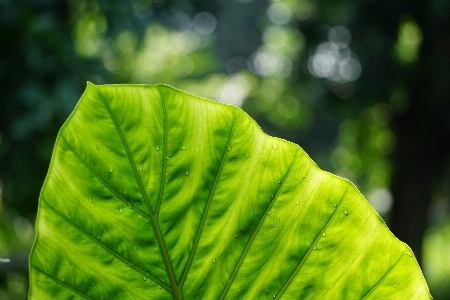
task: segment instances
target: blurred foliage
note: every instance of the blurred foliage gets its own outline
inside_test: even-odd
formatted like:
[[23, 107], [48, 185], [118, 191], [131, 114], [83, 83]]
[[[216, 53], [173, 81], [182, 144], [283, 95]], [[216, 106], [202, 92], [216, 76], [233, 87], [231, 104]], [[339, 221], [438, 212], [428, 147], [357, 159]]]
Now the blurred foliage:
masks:
[[2, 0], [0, 4], [0, 174], [0, 258], [9, 258], [11, 262], [0, 262], [0, 299], [24, 299], [28, 288], [28, 257], [34, 238], [34, 225], [39, 191], [45, 177], [57, 131], [73, 109], [88, 80], [97, 83], [166, 83], [200, 96], [240, 106], [261, 125], [265, 132], [300, 144], [322, 168], [352, 180], [400, 239], [408, 243], [421, 261], [423, 241], [423, 268], [433, 296], [437, 299], [448, 299], [450, 295], [450, 242], [449, 232], [450, 186], [450, 102], [449, 75], [450, 59], [450, 2], [444, 0], [406, 1], [362, 0], [358, 1], [302, 0], [210, 0], [135, 0], [131, 1], [105, 0]]

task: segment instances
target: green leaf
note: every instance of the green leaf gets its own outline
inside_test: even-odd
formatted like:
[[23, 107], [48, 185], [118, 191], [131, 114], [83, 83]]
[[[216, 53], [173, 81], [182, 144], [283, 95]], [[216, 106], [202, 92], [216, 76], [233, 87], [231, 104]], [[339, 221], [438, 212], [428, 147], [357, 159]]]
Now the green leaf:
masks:
[[238, 108], [206, 100], [164, 85], [111, 85], [97, 86], [89, 84], [78, 105], [59, 133], [49, 171], [40, 196], [37, 224], [37, 237], [30, 259], [30, 299], [344, 299], [431, 299], [421, 271], [411, 250], [391, 233], [382, 220], [353, 185], [346, 180], [320, 170], [299, 146], [264, 134], [254, 121]]

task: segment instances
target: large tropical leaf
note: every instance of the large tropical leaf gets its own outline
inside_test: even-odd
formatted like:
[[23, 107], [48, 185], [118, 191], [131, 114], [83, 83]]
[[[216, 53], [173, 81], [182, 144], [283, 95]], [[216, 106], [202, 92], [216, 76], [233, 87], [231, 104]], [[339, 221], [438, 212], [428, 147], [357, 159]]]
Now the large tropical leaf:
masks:
[[113, 85], [97, 86], [89, 84], [76, 108], [58, 135], [50, 168], [41, 193], [37, 223], [37, 237], [30, 260], [30, 299], [335, 299], [427, 299], [431, 297], [421, 271], [411, 250], [394, 236], [354, 186], [346, 180], [320, 170], [299, 146], [264, 134], [253, 120], [238, 108], [202, 99], [164, 85]]

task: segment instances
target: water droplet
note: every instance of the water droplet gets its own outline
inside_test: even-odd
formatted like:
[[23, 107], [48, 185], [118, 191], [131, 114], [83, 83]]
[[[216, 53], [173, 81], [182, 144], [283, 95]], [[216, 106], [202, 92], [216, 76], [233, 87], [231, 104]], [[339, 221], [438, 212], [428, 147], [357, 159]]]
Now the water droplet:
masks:
[[296, 205], [300, 205], [300, 201], [296, 201]]
[[348, 215], [348, 213], [347, 209], [343, 209], [345, 210], [343, 211], [345, 215]]
[[273, 192], [271, 195], [270, 193], [271, 198], [275, 197], [274, 196]]
[[336, 207], [337, 207], [337, 205], [333, 200], [333, 206]]
[[278, 180], [278, 184], [281, 184], [281, 180]]
[[247, 157], [249, 157], [249, 154], [244, 155]]
[[280, 217], [278, 217], [277, 220], [280, 221]]
[[65, 282], [65, 278], [62, 278], [62, 282]]
[[160, 150], [159, 146], [157, 146], [156, 149], [158, 152]]
[[101, 239], [100, 238], [99, 234], [98, 236], [97, 234], [97, 240]]
[[147, 279], [147, 278], [144, 274], [142, 277], [145, 282]]
[[273, 295], [272, 295], [274, 299], [276, 296], [274, 293]]
[[132, 209], [132, 206], [130, 205], [127, 206], [129, 207], [127, 208]]
[[275, 225], [275, 224], [273, 224], [272, 226], [274, 229]]
[[109, 170], [110, 173], [112, 173], [114, 169], [113, 167], [110, 167]]
[[124, 292], [124, 288], [121, 288], [121, 291]]
[[326, 236], [326, 232], [324, 231], [322, 234], [323, 238], [324, 237]]
[[254, 212], [255, 217], [257, 214], [257, 212]]
[[394, 284], [394, 288], [397, 288], [397, 285]]
[[214, 264], [216, 261], [215, 257], [212, 261]]
[[123, 191], [123, 195], [126, 195], [126, 191]]
[[185, 145], [184, 144], [181, 148], [181, 150], [186, 150], [187, 149]]
[[139, 199], [142, 199], [142, 195], [139, 194], [138, 197], [139, 195]]
[[161, 289], [161, 286], [159, 285], [156, 287], [159, 289]]
[[112, 149], [108, 148], [108, 151], [111, 152], [111, 150]]
[[227, 150], [230, 151], [232, 150], [232, 147], [230, 145]]
[[143, 167], [140, 167], [139, 170], [141, 173], [143, 171]]
[[278, 147], [277, 143], [274, 143], [272, 146], [272, 147], [275, 151]]
[[139, 206], [141, 204], [139, 202], [135, 202], [135, 206]]
[[268, 212], [268, 215], [271, 215], [271, 212]]
[[317, 248], [316, 244], [313, 248], [315, 251]]
[[237, 234], [236, 233], [234, 237], [237, 238]]
[[136, 247], [135, 245], [134, 250], [137, 250], [137, 246]]
[[122, 207], [120, 207], [119, 210], [120, 213], [123, 213], [124, 211]]
[[404, 293], [404, 290], [401, 290], [401, 293]]
[[235, 158], [238, 159], [240, 157], [236, 155]]
[[161, 165], [165, 164], [163, 163], [165, 162], [161, 161]]
[[150, 221], [148, 219], [144, 222], [149, 223]]
[[346, 206], [344, 205], [341, 206], [344, 208], [346, 208]]
[[92, 200], [90, 196], [88, 199], [89, 204], [90, 203], [92, 203]]
[[191, 173], [188, 171], [189, 170], [185, 171], [185, 176], [187, 176]]

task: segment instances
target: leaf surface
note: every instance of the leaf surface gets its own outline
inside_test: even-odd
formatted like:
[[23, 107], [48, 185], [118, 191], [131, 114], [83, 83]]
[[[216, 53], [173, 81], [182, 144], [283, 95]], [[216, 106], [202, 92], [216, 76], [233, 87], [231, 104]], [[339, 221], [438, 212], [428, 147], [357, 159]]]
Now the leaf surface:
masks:
[[30, 299], [342, 299], [431, 299], [421, 271], [410, 248], [396, 238], [355, 187], [348, 181], [320, 170], [300, 146], [265, 135], [253, 120], [240, 109], [197, 97], [164, 85], [112, 85], [96, 86], [90, 83], [75, 109], [61, 129], [57, 139], [49, 171], [40, 195], [36, 240], [30, 259]]

